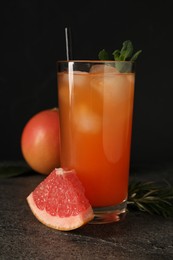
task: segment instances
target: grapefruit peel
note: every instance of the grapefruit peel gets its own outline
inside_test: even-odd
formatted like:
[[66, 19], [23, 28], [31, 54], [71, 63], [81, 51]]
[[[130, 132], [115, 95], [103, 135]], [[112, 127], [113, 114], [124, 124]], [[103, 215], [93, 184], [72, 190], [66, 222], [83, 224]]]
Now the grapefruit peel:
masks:
[[51, 228], [63, 231], [68, 231], [76, 229], [86, 224], [94, 218], [94, 214], [91, 206], [88, 200], [85, 196], [83, 187], [74, 170], [65, 170], [61, 168], [55, 168], [35, 189], [27, 198], [27, 201], [32, 212], [35, 217], [43, 224]]

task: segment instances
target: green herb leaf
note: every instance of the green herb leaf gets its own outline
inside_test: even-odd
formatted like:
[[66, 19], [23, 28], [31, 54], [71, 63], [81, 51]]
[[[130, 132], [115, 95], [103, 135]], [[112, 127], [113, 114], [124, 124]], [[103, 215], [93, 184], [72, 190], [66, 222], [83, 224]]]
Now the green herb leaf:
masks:
[[[118, 49], [112, 52], [113, 57], [115, 61], [127, 61], [125, 60], [135, 61], [138, 57], [142, 50], [140, 50], [135, 53], [133, 53], [134, 51], [133, 45], [131, 41], [130, 40], [126, 40], [125, 42], [124, 40], [121, 50]], [[99, 52], [98, 56], [100, 60], [109, 60], [109, 56], [108, 52], [104, 49]]]
[[129, 40], [125, 40], [127, 41], [123, 42], [123, 46], [120, 52], [120, 60], [124, 61], [131, 57], [133, 53], [133, 46], [131, 41]]
[[119, 61], [120, 59], [120, 51], [118, 50], [116, 50], [112, 53], [114, 57], [114, 61], [115, 60]]
[[19, 164], [10, 162], [4, 162], [0, 164], [0, 179], [8, 178], [13, 177], [24, 174], [30, 171], [31, 170], [28, 166], [23, 164], [24, 163]]
[[109, 60], [109, 56], [108, 52], [104, 49], [103, 49], [99, 52], [98, 56], [100, 60]]
[[131, 61], [135, 61], [138, 57], [139, 55], [142, 51], [143, 50], [140, 50], [138, 51], [132, 56]]
[[128, 199], [127, 203], [130, 210], [137, 210], [149, 213], [150, 214], [155, 214], [160, 215], [164, 217], [169, 217], [173, 216], [173, 186], [166, 182], [160, 184], [152, 182], [138, 182], [132, 181], [129, 185], [129, 192]]

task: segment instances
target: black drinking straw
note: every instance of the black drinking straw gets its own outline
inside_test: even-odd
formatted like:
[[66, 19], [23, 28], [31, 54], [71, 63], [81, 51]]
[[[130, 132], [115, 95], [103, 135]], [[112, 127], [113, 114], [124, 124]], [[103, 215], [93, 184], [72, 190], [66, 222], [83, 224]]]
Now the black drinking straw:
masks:
[[71, 31], [69, 27], [65, 27], [65, 34], [66, 48], [66, 56], [67, 60], [72, 60], [72, 42], [71, 35]]

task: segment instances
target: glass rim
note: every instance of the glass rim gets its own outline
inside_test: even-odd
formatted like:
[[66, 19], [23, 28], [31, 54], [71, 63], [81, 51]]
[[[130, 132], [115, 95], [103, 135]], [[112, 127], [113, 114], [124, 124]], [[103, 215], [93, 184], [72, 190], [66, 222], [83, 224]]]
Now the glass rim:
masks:
[[116, 62], [121, 63], [133, 63], [134, 65], [135, 61], [131, 61], [129, 60], [130, 61], [124, 60], [126, 61], [119, 60], [121, 61], [117, 60], [91, 60], [87, 59], [85, 60], [81, 59], [83, 60], [77, 59], [78, 60], [73, 59], [71, 60], [58, 60], [55, 62], [60, 63], [118, 63]]

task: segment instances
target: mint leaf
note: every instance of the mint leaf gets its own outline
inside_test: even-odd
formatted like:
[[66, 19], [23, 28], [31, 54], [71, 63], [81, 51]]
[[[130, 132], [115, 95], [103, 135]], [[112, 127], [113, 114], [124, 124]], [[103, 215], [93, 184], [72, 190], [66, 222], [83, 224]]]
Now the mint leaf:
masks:
[[103, 49], [99, 52], [98, 56], [100, 60], [109, 60], [109, 56], [108, 52], [104, 49]]
[[120, 60], [120, 51], [118, 50], [116, 50], [112, 53], [114, 57], [114, 60], [118, 60], [116, 61]]
[[132, 56], [131, 61], [135, 61], [138, 57], [139, 55], [142, 51], [143, 50], [140, 50], [138, 51]]
[[123, 42], [123, 46], [120, 52], [120, 60], [125, 61], [126, 59], [131, 57], [133, 53], [133, 46], [131, 41], [129, 40], [125, 40], [127, 41]]

